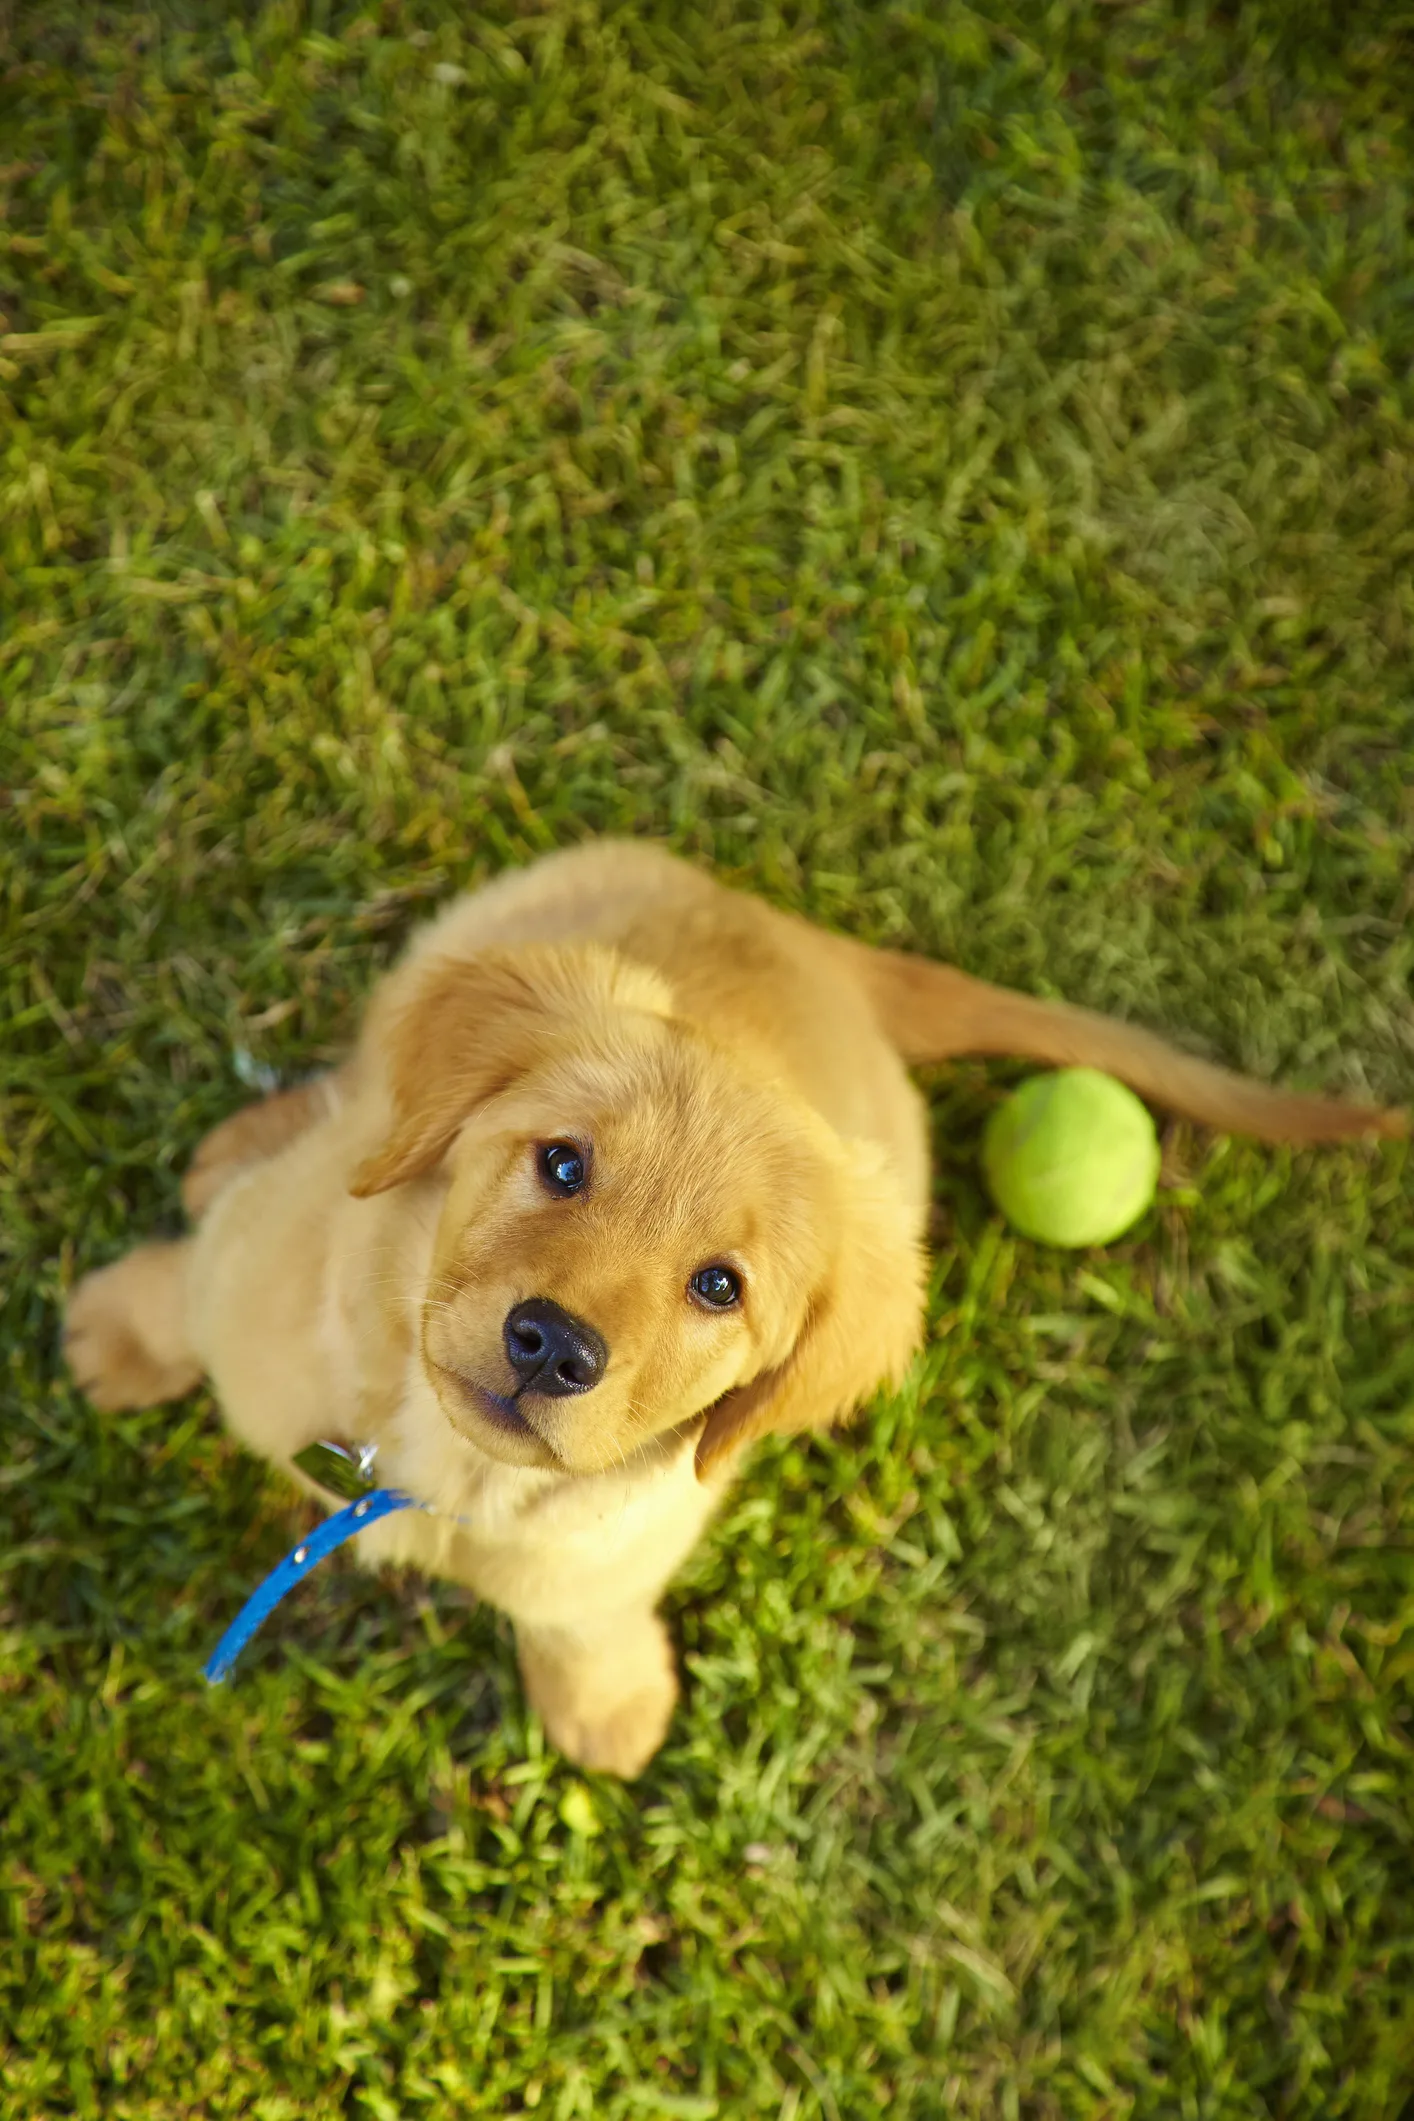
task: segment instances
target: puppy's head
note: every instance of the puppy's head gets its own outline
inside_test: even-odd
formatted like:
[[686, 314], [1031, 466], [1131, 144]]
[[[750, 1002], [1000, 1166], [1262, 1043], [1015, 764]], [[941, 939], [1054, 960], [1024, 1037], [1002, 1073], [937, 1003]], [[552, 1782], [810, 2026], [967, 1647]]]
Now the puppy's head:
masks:
[[386, 1144], [356, 1174], [354, 1192], [368, 1196], [447, 1164], [450, 1175], [421, 1322], [421, 1354], [447, 1420], [489, 1454], [510, 1463], [588, 1474], [624, 1463], [653, 1439], [695, 1424], [700, 1473], [768, 1429], [798, 1429], [834, 1419], [907, 1361], [921, 1314], [920, 1252], [878, 1151], [841, 1141], [806, 1104], [673, 1009], [672, 994], [655, 974], [588, 945], [432, 961], [410, 968], [370, 1029], [388, 1075], [394, 1119]]

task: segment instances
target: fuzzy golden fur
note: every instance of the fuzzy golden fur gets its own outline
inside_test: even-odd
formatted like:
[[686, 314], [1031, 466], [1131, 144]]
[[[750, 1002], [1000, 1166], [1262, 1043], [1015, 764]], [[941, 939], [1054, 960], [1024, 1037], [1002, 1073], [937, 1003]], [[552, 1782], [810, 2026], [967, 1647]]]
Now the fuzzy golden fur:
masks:
[[[917, 957], [868, 950], [769, 909], [647, 846], [604, 843], [553, 857], [451, 904], [376, 992], [354, 1054], [333, 1076], [239, 1112], [203, 1143], [183, 1190], [195, 1230], [177, 1243], [145, 1245], [79, 1284], [68, 1314], [73, 1373], [102, 1408], [173, 1398], [208, 1377], [234, 1433], [278, 1463], [330, 1432], [379, 1444], [378, 1474], [445, 1513], [394, 1516], [363, 1536], [363, 1552], [457, 1577], [513, 1617], [526, 1689], [555, 1743], [581, 1763], [632, 1776], [661, 1744], [677, 1694], [673, 1662], [656, 1603], [700, 1533], [743, 1447], [762, 1434], [828, 1425], [906, 1368], [920, 1332], [929, 1178], [925, 1113], [905, 1063], [963, 1053], [1007, 1053], [1105, 1068], [1169, 1110], [1267, 1139], [1312, 1142], [1404, 1129], [1401, 1115], [1276, 1092], [1184, 1055], [1124, 1023], [1008, 993]], [[507, 1320], [528, 1299], [547, 1299], [598, 1337], [608, 1364], [592, 1387], [557, 1396], [512, 1369]], [[557, 1142], [582, 1151], [586, 1180], [571, 1198], [547, 1188], [542, 1152]], [[738, 1277], [740, 1300], [718, 1310], [693, 1299], [692, 1277], [714, 1264]]]

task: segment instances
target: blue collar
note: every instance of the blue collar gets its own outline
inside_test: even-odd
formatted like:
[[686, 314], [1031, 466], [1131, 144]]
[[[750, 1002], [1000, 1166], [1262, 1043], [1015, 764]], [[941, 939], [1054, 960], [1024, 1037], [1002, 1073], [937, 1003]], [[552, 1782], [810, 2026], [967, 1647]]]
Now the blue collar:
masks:
[[325, 1558], [360, 1531], [404, 1508], [430, 1508], [399, 1489], [375, 1487], [372, 1474], [376, 1446], [348, 1447], [328, 1440], [317, 1442], [294, 1456], [293, 1464], [330, 1493], [346, 1498], [346, 1506], [333, 1514], [304, 1539], [259, 1584], [220, 1639], [204, 1667], [204, 1678], [213, 1685], [224, 1681], [243, 1649], [286, 1595]]

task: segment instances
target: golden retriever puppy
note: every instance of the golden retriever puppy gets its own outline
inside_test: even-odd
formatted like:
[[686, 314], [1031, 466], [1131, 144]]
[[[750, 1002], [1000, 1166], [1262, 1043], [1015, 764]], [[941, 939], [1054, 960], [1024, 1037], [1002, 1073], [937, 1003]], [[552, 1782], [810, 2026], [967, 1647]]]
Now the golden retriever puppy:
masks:
[[436, 1509], [390, 1517], [363, 1535], [364, 1552], [456, 1577], [512, 1616], [527, 1691], [555, 1744], [582, 1765], [636, 1775], [663, 1740], [678, 1688], [657, 1604], [665, 1584], [699, 1537], [740, 1449], [761, 1434], [830, 1424], [906, 1367], [921, 1330], [929, 1172], [924, 1108], [905, 1063], [965, 1053], [1013, 1054], [1107, 1069], [1161, 1105], [1215, 1125], [1297, 1143], [1403, 1130], [1401, 1115], [1275, 1092], [1189, 1057], [1136, 1028], [994, 988], [926, 960], [863, 948], [768, 908], [646, 845], [602, 843], [555, 856], [457, 901], [423, 932], [374, 997], [356, 1050], [337, 1074], [237, 1113], [201, 1149], [184, 1191], [197, 1228], [181, 1242], [145, 1245], [79, 1284], [68, 1311], [67, 1346], [75, 1377], [100, 1408], [152, 1403], [209, 1378], [233, 1432], [280, 1464], [329, 1432], [378, 1445], [378, 1474]]

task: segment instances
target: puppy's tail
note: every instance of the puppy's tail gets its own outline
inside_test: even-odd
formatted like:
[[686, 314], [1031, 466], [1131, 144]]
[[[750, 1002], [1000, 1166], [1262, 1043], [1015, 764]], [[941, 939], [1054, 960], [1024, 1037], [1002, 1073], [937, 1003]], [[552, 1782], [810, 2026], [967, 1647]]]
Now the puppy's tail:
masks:
[[1276, 1090], [1182, 1052], [1146, 1030], [1083, 1008], [1027, 997], [922, 958], [890, 951], [861, 950], [853, 960], [869, 991], [882, 1026], [909, 1062], [929, 1062], [962, 1055], [1023, 1057], [1059, 1066], [1089, 1066], [1119, 1078], [1157, 1106], [1216, 1128], [1272, 1142], [1307, 1144], [1371, 1135], [1402, 1139], [1408, 1131], [1407, 1113]]

